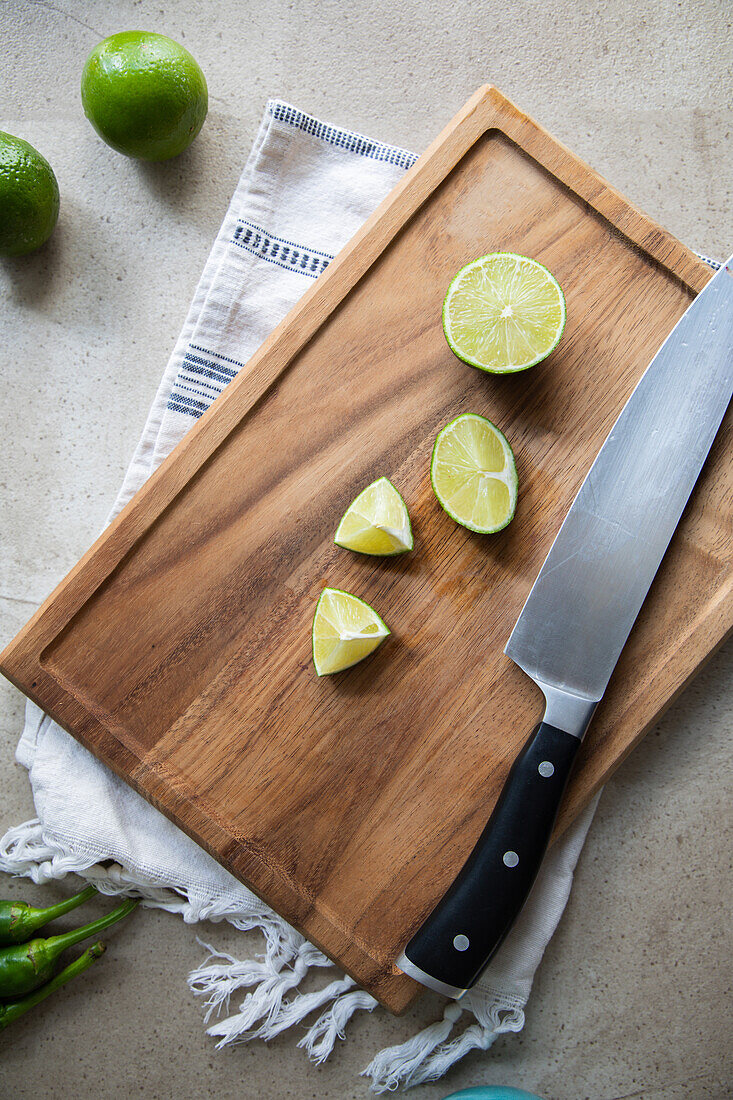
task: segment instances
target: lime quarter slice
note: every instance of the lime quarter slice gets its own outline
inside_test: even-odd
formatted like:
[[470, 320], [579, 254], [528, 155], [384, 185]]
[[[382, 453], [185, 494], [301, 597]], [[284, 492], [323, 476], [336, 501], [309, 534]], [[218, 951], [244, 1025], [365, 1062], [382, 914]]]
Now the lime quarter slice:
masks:
[[335, 537], [336, 545], [360, 553], [379, 556], [390, 556], [404, 553], [413, 549], [413, 538], [408, 510], [401, 495], [387, 478], [382, 477], [369, 485], [359, 494], [348, 508], [340, 522]]
[[313, 658], [316, 671], [319, 676], [340, 672], [359, 662], [376, 649], [390, 632], [383, 620], [366, 602], [355, 596], [337, 589], [325, 588], [318, 601], [313, 622]]
[[451, 282], [443, 306], [443, 328], [448, 343], [455, 355], [472, 366], [493, 373], [510, 373], [530, 368], [546, 358], [557, 345], [566, 325], [566, 302], [561, 287], [548, 269], [535, 260], [507, 252], [498, 252], [481, 257], [463, 267]]
[[494, 533], [506, 527], [513, 517], [517, 503], [518, 481], [513, 452], [503, 433], [487, 419], [475, 414], [463, 414], [452, 421], [439, 432], [434, 445], [430, 471], [433, 490], [442, 507], [459, 524], [477, 533]]

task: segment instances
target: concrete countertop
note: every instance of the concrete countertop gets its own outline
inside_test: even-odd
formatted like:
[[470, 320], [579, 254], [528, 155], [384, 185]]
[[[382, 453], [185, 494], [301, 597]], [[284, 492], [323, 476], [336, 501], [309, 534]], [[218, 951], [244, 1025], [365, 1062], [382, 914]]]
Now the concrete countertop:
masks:
[[[278, 95], [325, 119], [420, 151], [479, 84], [492, 81], [650, 214], [692, 247], [720, 257], [733, 245], [731, 7], [727, 0], [629, 0], [508, 3], [424, 0], [274, 0], [270, 2], [168, 3], [5, 0], [0, 6], [1, 127], [36, 144], [55, 168], [61, 191], [61, 219], [50, 244], [31, 258], [0, 262], [0, 448], [0, 645], [9, 640], [93, 540], [105, 520], [269, 95]], [[489, 1053], [469, 1055], [444, 1081], [413, 1091], [424, 1100], [482, 1083], [515, 1084], [553, 1100], [685, 1100], [733, 1096], [733, 1046], [730, 1023], [730, 769], [728, 741], [733, 722], [733, 646], [719, 652], [608, 785], [582, 857], [569, 906], [537, 976], [524, 1033], [499, 1040]], [[143, 912], [115, 938], [103, 964], [0, 1040], [0, 1096], [107, 1100], [138, 1095], [155, 1100], [314, 1097], [343, 1100], [370, 1095], [360, 1071], [378, 1049], [405, 1038], [438, 1016], [440, 1000], [428, 994], [400, 1020], [380, 1011], [351, 1021], [346, 1040], [322, 1068], [311, 1067], [291, 1036], [217, 1052], [202, 1026], [202, 1010], [186, 989], [185, 975], [203, 957], [193, 929], [169, 914]], [[117, 155], [99, 140], [83, 116], [78, 89], [83, 60], [100, 37], [133, 27], [162, 31], [189, 47], [205, 71], [211, 92], [209, 117], [192, 150], [168, 164], [141, 165]], [[23, 698], [3, 679], [0, 683], [0, 831], [33, 815], [26, 772], [12, 760], [22, 721]], [[256, 950], [258, 940], [223, 927], [203, 926], [200, 935], [238, 953]], [[0, 895], [48, 899], [69, 889], [1, 878]]]

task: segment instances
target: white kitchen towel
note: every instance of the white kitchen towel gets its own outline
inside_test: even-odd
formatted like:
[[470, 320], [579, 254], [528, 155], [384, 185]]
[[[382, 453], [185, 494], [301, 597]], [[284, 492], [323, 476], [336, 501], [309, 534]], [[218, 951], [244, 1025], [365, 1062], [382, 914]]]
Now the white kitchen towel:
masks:
[[[223, 1044], [257, 1037], [268, 1039], [299, 1023], [299, 1044], [315, 1062], [327, 1057], [353, 1012], [374, 1009], [376, 1002], [167, 820], [116, 777], [30, 702], [16, 758], [28, 769], [38, 818], [8, 830], [0, 843], [0, 869], [42, 882], [74, 872], [94, 882], [104, 893], [140, 893], [149, 904], [180, 913], [187, 922], [227, 919], [239, 929], [261, 929], [265, 938], [265, 954], [242, 961], [209, 948], [209, 957], [188, 979], [193, 992], [206, 997], [208, 1032]], [[281, 101], [269, 101], [255, 144], [215, 243], [112, 513], [116, 514], [235, 375], [271, 331], [416, 159], [414, 154], [323, 123]], [[520, 1030], [535, 970], [566, 904], [576, 863], [596, 805], [591, 805], [550, 853], [517, 925], [477, 986], [459, 1003], [449, 1003], [442, 1018], [408, 1041], [378, 1053], [366, 1070], [376, 1092], [434, 1079], [472, 1048], [487, 1049], [499, 1034]], [[300, 980], [313, 968], [326, 968], [328, 979], [317, 991], [299, 992]], [[230, 997], [239, 990], [247, 990], [237, 1010], [230, 1010]]]

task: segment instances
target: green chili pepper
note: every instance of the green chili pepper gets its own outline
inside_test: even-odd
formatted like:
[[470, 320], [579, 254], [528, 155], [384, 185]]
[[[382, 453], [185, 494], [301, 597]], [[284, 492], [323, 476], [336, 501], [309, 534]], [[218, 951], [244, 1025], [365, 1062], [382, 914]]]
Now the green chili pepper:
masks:
[[0, 1030], [4, 1029], [70, 980], [83, 972], [91, 966], [93, 962], [103, 954], [106, 948], [102, 942], [97, 942], [90, 947], [78, 958], [71, 963], [43, 986], [21, 1000], [6, 1004], [0, 1004]]
[[34, 939], [25, 944], [12, 946], [0, 950], [0, 999], [12, 1000], [21, 997], [42, 985], [52, 977], [55, 960], [66, 949], [85, 939], [95, 935], [131, 912], [139, 903], [135, 900], [128, 900], [107, 915], [76, 930], [44, 939], [40, 938]]
[[0, 901], [0, 947], [26, 942], [37, 931], [51, 921], [81, 905], [96, 893], [94, 886], [87, 886], [84, 890], [58, 904], [42, 909], [34, 907], [24, 902]]

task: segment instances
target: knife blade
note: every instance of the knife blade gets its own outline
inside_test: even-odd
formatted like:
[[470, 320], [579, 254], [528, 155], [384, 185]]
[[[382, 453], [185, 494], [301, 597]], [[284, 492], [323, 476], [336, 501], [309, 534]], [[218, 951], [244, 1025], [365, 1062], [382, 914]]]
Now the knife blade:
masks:
[[575, 756], [645, 598], [713, 442], [733, 393], [733, 256], [698, 295], [662, 345], [632, 393], [592, 465], [537, 576], [504, 651], [544, 691], [545, 714], [513, 764], [492, 815], [458, 876], [396, 961], [397, 967], [423, 984], [446, 995], [458, 998], [471, 988], [504, 939], [529, 894], [548, 843]]

